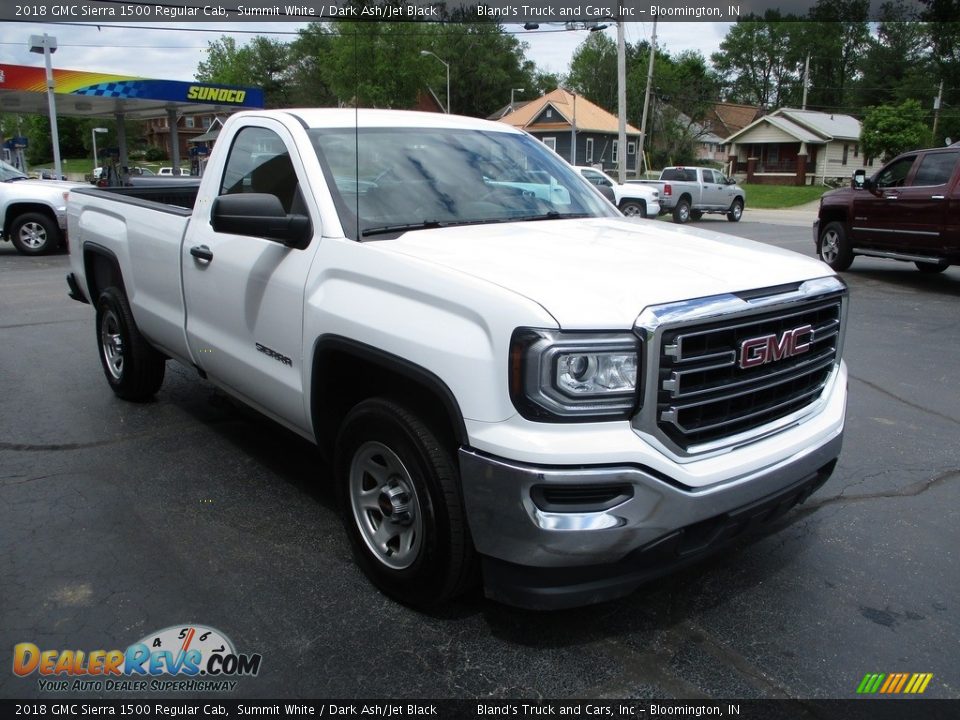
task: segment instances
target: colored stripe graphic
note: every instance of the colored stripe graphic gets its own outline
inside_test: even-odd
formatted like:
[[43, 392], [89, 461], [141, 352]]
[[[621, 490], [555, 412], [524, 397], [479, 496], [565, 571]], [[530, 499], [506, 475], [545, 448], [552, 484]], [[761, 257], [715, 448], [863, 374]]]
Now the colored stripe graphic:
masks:
[[856, 694], [923, 694], [933, 677], [933, 673], [866, 673], [856, 689]]

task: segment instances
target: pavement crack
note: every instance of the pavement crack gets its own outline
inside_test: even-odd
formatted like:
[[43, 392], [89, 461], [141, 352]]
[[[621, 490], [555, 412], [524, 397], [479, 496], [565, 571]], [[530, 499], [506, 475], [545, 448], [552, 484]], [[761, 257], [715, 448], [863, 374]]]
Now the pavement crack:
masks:
[[860, 484], [860, 482], [847, 486], [837, 495], [805, 503], [797, 511], [801, 513], [808, 514], [828, 505], [845, 502], [860, 502], [881, 499], [889, 499], [909, 497], [915, 497], [953, 478], [960, 477], [960, 469], [951, 469], [931, 478], [917, 482], [899, 489], [881, 492], [852, 495], [845, 495], [847, 488]]
[[851, 374], [849, 377], [903, 404], [920, 411], [948, 421], [955, 424], [960, 425], [960, 419], [955, 418], [924, 406], [918, 404], [899, 396], [887, 389], [870, 381]]
[[45, 321], [38, 321], [34, 322], [5, 325], [0, 325], [0, 329], [9, 329], [40, 326], [57, 324], [72, 323], [85, 322], [85, 318], [77, 318], [73, 319], [64, 319]]

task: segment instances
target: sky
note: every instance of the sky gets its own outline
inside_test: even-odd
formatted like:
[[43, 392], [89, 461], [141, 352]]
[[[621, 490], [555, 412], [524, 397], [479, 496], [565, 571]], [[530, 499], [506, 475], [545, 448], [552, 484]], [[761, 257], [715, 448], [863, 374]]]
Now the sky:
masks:
[[[0, 63], [42, 66], [42, 56], [29, 53], [27, 45], [30, 35], [46, 33], [57, 37], [58, 49], [53, 58], [54, 67], [103, 72], [152, 78], [191, 81], [198, 65], [205, 57], [207, 43], [232, 30], [247, 31], [233, 35], [239, 45], [252, 38], [250, 31], [290, 41], [301, 23], [202, 23], [166, 24], [167, 30], [151, 30], [131, 27], [87, 26], [0, 22]], [[543, 71], [565, 74], [575, 49], [590, 33], [584, 30], [563, 31], [561, 26], [541, 25], [542, 32], [525, 32], [520, 25], [511, 24], [504, 27], [528, 43], [527, 57]], [[698, 50], [707, 58], [717, 50], [730, 24], [702, 22], [692, 23], [662, 22], [657, 25], [657, 45], [674, 54], [687, 50]], [[653, 23], [625, 22], [625, 38], [631, 43], [650, 38]], [[616, 32], [612, 26], [604, 31], [615, 40]], [[163, 23], [150, 23], [150, 27], [160, 27]]]

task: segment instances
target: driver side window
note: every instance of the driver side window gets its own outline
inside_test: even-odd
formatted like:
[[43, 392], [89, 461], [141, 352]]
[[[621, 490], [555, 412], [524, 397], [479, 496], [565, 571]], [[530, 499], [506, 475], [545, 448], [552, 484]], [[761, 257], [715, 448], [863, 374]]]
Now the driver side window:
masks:
[[908, 156], [892, 163], [883, 169], [877, 177], [877, 187], [882, 188], [901, 187], [906, 184], [906, 180], [917, 156]]
[[285, 211], [290, 214], [298, 189], [298, 180], [287, 149], [283, 141], [274, 131], [263, 128], [250, 126], [242, 129], [237, 135], [231, 148], [223, 176], [220, 195], [243, 193], [266, 193], [278, 197]]

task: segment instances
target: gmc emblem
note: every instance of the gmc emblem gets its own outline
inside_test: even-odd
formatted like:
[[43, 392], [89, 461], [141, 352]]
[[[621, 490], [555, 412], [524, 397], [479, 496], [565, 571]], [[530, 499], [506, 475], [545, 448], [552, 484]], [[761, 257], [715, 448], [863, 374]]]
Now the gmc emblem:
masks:
[[739, 367], [745, 369], [784, 359], [808, 352], [812, 341], [813, 327], [808, 324], [784, 332], [779, 338], [774, 334], [744, 340], [740, 343], [739, 360]]

